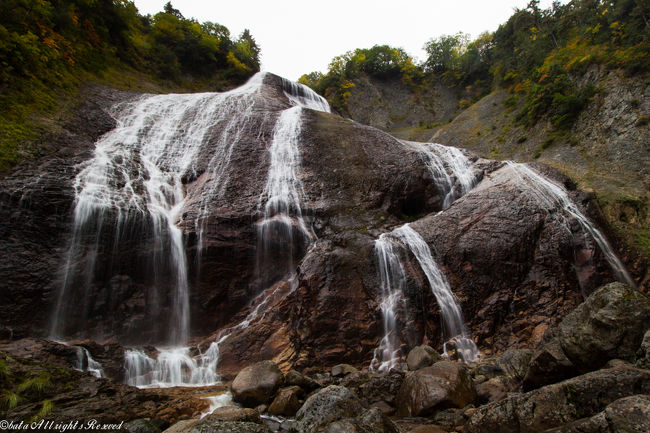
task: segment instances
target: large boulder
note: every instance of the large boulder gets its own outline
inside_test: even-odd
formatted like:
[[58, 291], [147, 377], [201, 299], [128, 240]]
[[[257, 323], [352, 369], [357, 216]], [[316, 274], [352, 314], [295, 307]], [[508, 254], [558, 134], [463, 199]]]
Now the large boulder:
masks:
[[390, 405], [394, 405], [395, 396], [401, 387], [404, 380], [404, 373], [392, 369], [390, 372], [379, 372], [372, 374], [368, 380], [359, 387], [359, 397], [369, 404], [384, 402]]
[[427, 345], [423, 345], [414, 347], [409, 353], [407, 357], [407, 364], [410, 371], [415, 371], [421, 368], [427, 367], [433, 365], [434, 363], [442, 360], [442, 358], [434, 349]]
[[576, 368], [567, 357], [562, 348], [558, 336], [559, 332], [559, 328], [550, 328], [545, 334], [542, 344], [535, 352], [530, 362], [523, 381], [523, 390], [529, 390], [534, 389], [544, 385], [557, 382], [571, 377], [577, 374]]
[[159, 425], [158, 425], [150, 419], [137, 419], [127, 422], [124, 426], [125, 430], [129, 433], [160, 433], [161, 431]]
[[245, 406], [254, 407], [263, 404], [267, 404], [271, 402], [275, 393], [282, 384], [284, 379], [283, 375], [275, 363], [271, 361], [262, 361], [249, 366], [240, 371], [232, 383], [231, 387], [231, 391], [233, 395], [233, 400], [240, 403]]
[[448, 361], [440, 361], [432, 366], [423, 368], [407, 375], [396, 397], [397, 411], [398, 416], [425, 416], [433, 413], [437, 410], [452, 407], [457, 407], [461, 408], [473, 402], [477, 396], [466, 367], [459, 363]]
[[524, 349], [509, 349], [499, 356], [497, 360], [497, 366], [508, 376], [520, 382], [524, 378], [533, 354], [532, 350]]
[[326, 433], [356, 433], [360, 432], [385, 433], [400, 433], [398, 427], [379, 409], [374, 407], [367, 410], [355, 418], [349, 418], [334, 422], [328, 426]]
[[299, 372], [295, 370], [291, 370], [285, 374], [285, 385], [290, 386], [297, 386], [301, 388], [306, 391], [310, 391], [319, 388], [319, 384], [308, 376], [304, 375]]
[[234, 406], [223, 406], [213, 410], [212, 413], [204, 418], [205, 419], [213, 421], [236, 421], [245, 422], [262, 423], [262, 420], [259, 414], [255, 409], [247, 408], [242, 408]]
[[633, 433], [650, 432], [650, 396], [646, 395], [636, 395], [619, 399], [610, 404], [601, 412], [589, 418], [582, 419], [554, 429], [548, 430], [544, 433]]
[[524, 394], [512, 394], [503, 400], [480, 407], [475, 410], [465, 427], [465, 433], [517, 433], [524, 432], [529, 433], [540, 432], [595, 415], [603, 410], [608, 405], [621, 398], [638, 394], [650, 394], [650, 371], [636, 368], [628, 365], [588, 373], [559, 383], [546, 386]]
[[256, 410], [248, 408], [241, 408], [233, 406], [225, 406], [216, 409], [210, 414], [199, 420], [189, 420], [189, 422], [180, 422], [170, 428], [170, 432], [187, 433], [271, 433], [271, 431], [263, 422], [259, 414]]
[[569, 360], [581, 371], [590, 371], [601, 367], [610, 359], [621, 359], [633, 361], [646, 330], [650, 329], [650, 299], [630, 286], [616, 282], [602, 287], [592, 294], [560, 323], [560, 343]]
[[476, 385], [477, 398], [479, 403], [490, 403], [504, 399], [508, 393], [514, 391], [517, 387], [517, 382], [509, 376], [498, 376]]
[[296, 414], [297, 428], [299, 432], [312, 432], [323, 431], [329, 424], [342, 419], [355, 417], [363, 412], [363, 407], [360, 400], [346, 388], [340, 386], [332, 385], [319, 391], [308, 398]]
[[206, 417], [206, 418], [193, 425], [188, 429], [184, 431], [187, 433], [272, 433], [270, 429], [264, 424], [260, 424], [252, 422], [238, 421], [215, 421], [211, 420]]
[[631, 287], [622, 283], [611, 283], [600, 288], [563, 319], [558, 327], [549, 329], [546, 334], [542, 343], [533, 356], [524, 380], [524, 389], [530, 389], [602, 367], [611, 359], [622, 359], [634, 362], [645, 332], [650, 326], [650, 299]]
[[358, 370], [354, 367], [348, 364], [339, 364], [335, 366], [334, 366], [331, 371], [331, 375], [334, 377], [340, 377], [344, 376], [358, 372]]

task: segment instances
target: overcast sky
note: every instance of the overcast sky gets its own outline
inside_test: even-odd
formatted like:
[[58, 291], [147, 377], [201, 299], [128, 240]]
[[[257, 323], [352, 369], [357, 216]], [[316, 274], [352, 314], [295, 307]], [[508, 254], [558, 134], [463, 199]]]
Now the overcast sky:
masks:
[[[175, 0], [171, 4], [187, 18], [194, 18], [199, 21], [212, 21], [226, 26], [235, 38], [247, 27], [262, 50], [262, 69], [296, 81], [303, 74], [318, 70], [324, 72], [332, 58], [355, 48], [369, 48], [377, 44], [386, 44], [404, 49], [417, 59], [424, 60], [425, 54], [422, 48], [426, 41], [444, 34], [453, 34], [459, 31], [470, 34], [473, 39], [484, 31], [494, 31], [511, 16], [515, 8], [525, 8], [529, 0], [409, 0], [402, 2], [395, 0], [376, 0], [372, 1], [338, 0], [313, 1], [307, 0], [226, 0]], [[142, 14], [161, 12], [167, 0], [134, 0], [135, 5]], [[549, 7], [552, 0], [541, 0], [540, 7]]]

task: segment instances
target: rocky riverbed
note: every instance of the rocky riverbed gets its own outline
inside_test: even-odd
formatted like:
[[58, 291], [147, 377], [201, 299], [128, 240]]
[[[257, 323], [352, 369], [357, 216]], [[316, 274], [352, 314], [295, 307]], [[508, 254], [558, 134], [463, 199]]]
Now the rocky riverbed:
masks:
[[[104, 423], [124, 423], [122, 431], [145, 433], [172, 432], [271, 432], [275, 431], [316, 432], [430, 433], [441, 432], [580, 432], [603, 433], [648, 431], [650, 427], [650, 299], [633, 288], [620, 283], [612, 283], [598, 289], [558, 324], [548, 329], [537, 347], [522, 349], [515, 348], [468, 363], [442, 356], [428, 346], [416, 346], [397, 367], [388, 371], [369, 371], [360, 365], [340, 364], [325, 368], [313, 367], [305, 371], [283, 370], [273, 361], [254, 362], [238, 372], [233, 381], [212, 387], [157, 389], [139, 389], [70, 369], [76, 361], [76, 347], [90, 347], [89, 342], [65, 345], [39, 340], [21, 340], [0, 345], [2, 355], [3, 395], [13, 392], [19, 396], [15, 407], [3, 410], [3, 418], [17, 422], [37, 416], [45, 406], [50, 410], [39, 418], [58, 422], [99, 420]], [[114, 342], [99, 346], [118, 363], [120, 358]], [[211, 407], [209, 397], [229, 392], [233, 397]], [[40, 387], [23, 385], [36, 378], [45, 378]]]

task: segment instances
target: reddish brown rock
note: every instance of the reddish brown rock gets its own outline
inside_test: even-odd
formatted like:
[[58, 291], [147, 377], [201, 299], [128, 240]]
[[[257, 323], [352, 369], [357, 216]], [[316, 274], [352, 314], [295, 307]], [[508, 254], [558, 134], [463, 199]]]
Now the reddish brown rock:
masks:
[[275, 393], [282, 384], [284, 380], [283, 374], [272, 361], [262, 361], [249, 366], [245, 368], [237, 374], [231, 385], [231, 389], [234, 400], [248, 407], [254, 407], [260, 404], [267, 404], [271, 402]]
[[273, 401], [269, 407], [268, 412], [274, 415], [278, 415], [292, 417], [297, 412], [300, 407], [299, 397], [304, 393], [299, 386], [292, 386], [291, 387], [281, 388], [277, 393]]
[[420, 369], [407, 375], [396, 397], [397, 412], [398, 416], [424, 416], [432, 414], [437, 410], [453, 407], [461, 408], [473, 402], [477, 397], [466, 367], [458, 363], [449, 361], [440, 361], [432, 366]]
[[[21, 397], [16, 407], [6, 411], [4, 417], [8, 420], [18, 421], [28, 419], [37, 414], [42, 409], [44, 400], [50, 400], [53, 410], [43, 418], [59, 422], [79, 420], [80, 424], [94, 419], [101, 423], [117, 423], [146, 418], [163, 420], [163, 425], [168, 425], [183, 417], [197, 417], [209, 408], [209, 403], [204, 399], [198, 398], [189, 390], [148, 390], [135, 388], [104, 379], [99, 379], [85, 373], [66, 368], [57, 363], [43, 362], [20, 358], [0, 352], [0, 358], [6, 366], [9, 374], [0, 386], [5, 390], [19, 394]], [[36, 392], [22, 390], [19, 385], [27, 379], [27, 378], [41, 377], [42, 391]]]

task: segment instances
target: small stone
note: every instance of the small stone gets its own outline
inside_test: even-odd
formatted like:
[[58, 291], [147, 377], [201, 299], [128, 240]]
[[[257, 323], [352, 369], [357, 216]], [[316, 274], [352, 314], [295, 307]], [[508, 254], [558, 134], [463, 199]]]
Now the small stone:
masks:
[[339, 364], [335, 366], [334, 366], [331, 371], [331, 375], [334, 377], [339, 377], [347, 375], [353, 373], [357, 373], [358, 371], [356, 368], [348, 364]]
[[430, 366], [437, 362], [443, 359], [432, 347], [425, 345], [414, 347], [410, 352], [407, 357], [407, 363], [409, 371], [415, 371], [425, 367]]

